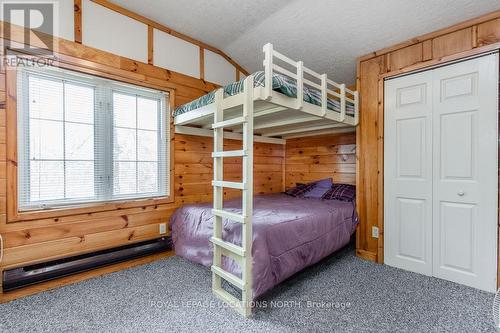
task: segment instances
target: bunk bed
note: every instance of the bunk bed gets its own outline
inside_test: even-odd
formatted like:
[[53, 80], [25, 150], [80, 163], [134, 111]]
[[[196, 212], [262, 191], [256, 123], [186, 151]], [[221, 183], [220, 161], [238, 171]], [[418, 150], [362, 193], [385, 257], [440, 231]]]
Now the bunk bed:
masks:
[[[212, 288], [215, 295], [231, 305], [244, 316], [251, 315], [253, 299], [300, 270], [320, 260], [346, 244], [354, 231], [356, 223], [354, 202], [328, 202], [317, 199], [306, 199], [290, 197], [283, 194], [253, 197], [253, 141], [285, 144], [288, 138], [312, 135], [326, 131], [352, 131], [359, 122], [358, 93], [329, 79], [326, 74], [319, 74], [305, 67], [301, 61], [297, 62], [275, 51], [271, 43], [264, 46], [264, 70], [253, 74], [239, 81], [219, 89], [177, 108], [174, 112], [175, 132], [189, 135], [214, 136], [214, 149], [212, 155], [214, 161], [213, 204], [189, 205], [181, 207], [171, 218], [171, 227], [176, 253], [192, 261], [211, 267], [212, 275]], [[223, 180], [223, 159], [227, 157], [242, 157], [242, 182], [231, 182]], [[223, 138], [242, 140], [242, 150], [223, 151]], [[242, 193], [241, 199], [223, 202], [223, 188], [239, 189]], [[236, 297], [223, 288], [223, 279], [241, 291], [241, 298]]]

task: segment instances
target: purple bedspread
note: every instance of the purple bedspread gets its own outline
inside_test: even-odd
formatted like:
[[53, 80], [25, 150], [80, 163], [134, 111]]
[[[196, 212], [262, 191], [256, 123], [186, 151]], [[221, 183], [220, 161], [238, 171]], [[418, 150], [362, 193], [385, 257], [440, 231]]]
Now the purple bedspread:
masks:
[[[296, 198], [282, 194], [254, 196], [253, 235], [253, 294], [255, 298], [304, 268], [317, 262], [347, 244], [357, 225], [354, 203], [330, 200]], [[209, 240], [213, 232], [212, 226], [214, 218], [211, 212], [212, 204], [184, 205], [171, 216], [170, 224], [176, 254], [191, 261], [210, 267], [213, 259], [212, 246]], [[223, 239], [239, 245], [241, 240], [241, 224], [223, 219]], [[241, 277], [239, 266], [229, 258], [223, 257], [223, 268]], [[224, 202], [224, 209], [233, 212], [240, 212], [241, 198]]]

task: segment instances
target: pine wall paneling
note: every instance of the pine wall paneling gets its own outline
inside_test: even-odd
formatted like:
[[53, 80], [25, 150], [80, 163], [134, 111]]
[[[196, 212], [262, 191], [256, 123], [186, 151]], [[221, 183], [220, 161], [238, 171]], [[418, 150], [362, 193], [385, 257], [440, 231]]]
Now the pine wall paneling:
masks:
[[[438, 31], [417, 37], [405, 42], [371, 53], [358, 59], [357, 70], [357, 83], [360, 94], [360, 124], [357, 135], [358, 143], [357, 167], [358, 171], [357, 204], [360, 220], [357, 236], [357, 254], [362, 257], [382, 263], [383, 259], [383, 112], [383, 81], [385, 77], [412, 71], [500, 48], [500, 10]], [[378, 239], [372, 237], [372, 226], [378, 226], [380, 235]]]
[[286, 149], [285, 182], [287, 189], [296, 185], [296, 183], [303, 183], [326, 178], [333, 178], [334, 182], [341, 183], [356, 184], [356, 158], [355, 154], [356, 148], [356, 135], [353, 131], [352, 133], [336, 134], [306, 137], [287, 140]]
[[[213, 189], [211, 185], [213, 178], [213, 167], [211, 154], [213, 150], [213, 139], [209, 137], [177, 135], [176, 134], [175, 157], [176, 164], [175, 173], [175, 190], [176, 202], [183, 204], [211, 201]], [[261, 143], [255, 142], [254, 147], [254, 195], [261, 194], [276, 193], [282, 191], [282, 166], [285, 152], [283, 145]], [[242, 159], [236, 158], [224, 158], [224, 179], [230, 181], [242, 181]], [[224, 150], [237, 150], [242, 149], [242, 141], [232, 140], [224, 140]], [[224, 189], [224, 198], [229, 199], [241, 196], [241, 190]]]

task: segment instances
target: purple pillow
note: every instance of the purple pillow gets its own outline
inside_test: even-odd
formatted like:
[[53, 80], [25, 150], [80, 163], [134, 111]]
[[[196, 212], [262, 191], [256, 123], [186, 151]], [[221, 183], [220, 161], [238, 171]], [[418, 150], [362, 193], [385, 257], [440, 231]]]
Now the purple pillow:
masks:
[[314, 188], [306, 193], [305, 192], [304, 198], [315, 198], [319, 199], [330, 189], [333, 184], [331, 177], [326, 179], [323, 179], [309, 184], [314, 184]]
[[302, 198], [307, 192], [313, 189], [315, 185], [313, 184], [305, 184], [297, 183], [297, 186], [287, 190], [284, 193], [291, 196], [296, 197]]
[[355, 186], [347, 184], [333, 184], [329, 190], [322, 196], [322, 199], [329, 200], [352, 201], [354, 201], [356, 196], [356, 190]]

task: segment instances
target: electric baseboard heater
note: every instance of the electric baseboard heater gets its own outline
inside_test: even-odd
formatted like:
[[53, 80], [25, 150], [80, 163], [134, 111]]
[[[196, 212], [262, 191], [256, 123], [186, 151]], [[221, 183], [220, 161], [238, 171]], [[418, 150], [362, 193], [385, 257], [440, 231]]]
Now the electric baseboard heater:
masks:
[[11, 269], [3, 272], [3, 291], [9, 291], [46, 281], [55, 279], [94, 269], [100, 267], [125, 261], [172, 249], [170, 238], [164, 237], [157, 239], [138, 243], [82, 255], [66, 258], [28, 266]]

